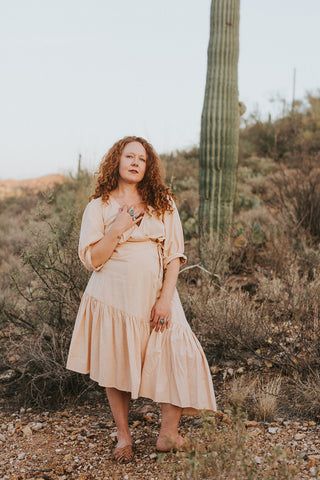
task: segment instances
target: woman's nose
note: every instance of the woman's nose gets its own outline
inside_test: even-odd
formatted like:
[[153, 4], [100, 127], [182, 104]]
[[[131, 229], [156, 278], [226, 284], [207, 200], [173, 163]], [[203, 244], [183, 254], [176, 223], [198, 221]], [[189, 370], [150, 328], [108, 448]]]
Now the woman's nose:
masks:
[[132, 165], [137, 165], [138, 163], [138, 161], [136, 157], [133, 157], [132, 159], [132, 163], [131, 161]]

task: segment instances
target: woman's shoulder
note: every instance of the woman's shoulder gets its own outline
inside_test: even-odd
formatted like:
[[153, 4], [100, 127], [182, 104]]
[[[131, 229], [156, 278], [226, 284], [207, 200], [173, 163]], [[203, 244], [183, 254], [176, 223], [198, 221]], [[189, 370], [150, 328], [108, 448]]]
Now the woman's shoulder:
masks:
[[95, 216], [101, 216], [104, 218], [106, 218], [113, 213], [112, 211], [113, 203], [109, 201], [105, 202], [101, 197], [96, 197], [98, 198], [92, 198], [87, 205], [84, 211], [85, 216], [86, 215]]
[[110, 198], [108, 201], [104, 201], [100, 195], [100, 197], [94, 198], [91, 199], [87, 205], [87, 208], [94, 209], [102, 209], [111, 205]]

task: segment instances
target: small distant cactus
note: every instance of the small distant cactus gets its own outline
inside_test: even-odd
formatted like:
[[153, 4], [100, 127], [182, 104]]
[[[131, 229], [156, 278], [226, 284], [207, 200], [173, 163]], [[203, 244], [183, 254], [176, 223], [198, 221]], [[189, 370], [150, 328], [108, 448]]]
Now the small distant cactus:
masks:
[[238, 67], [239, 45], [239, 20], [240, 0], [212, 0], [211, 8], [210, 35], [208, 50], [208, 61], [205, 94], [201, 124], [200, 155], [200, 176], [199, 180], [200, 198], [199, 220], [200, 226], [200, 246], [216, 236], [221, 237], [229, 233], [231, 227], [233, 214], [233, 204], [236, 186], [236, 175], [238, 156], [239, 117], [243, 110], [238, 101]]

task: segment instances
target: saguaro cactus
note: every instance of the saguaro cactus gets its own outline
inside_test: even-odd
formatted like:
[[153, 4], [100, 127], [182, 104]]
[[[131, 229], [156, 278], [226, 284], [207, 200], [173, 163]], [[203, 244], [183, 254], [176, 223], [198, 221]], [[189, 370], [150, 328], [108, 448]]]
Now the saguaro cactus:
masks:
[[200, 223], [200, 246], [213, 239], [216, 234], [220, 237], [229, 233], [232, 221], [233, 211], [233, 203], [236, 185], [236, 175], [238, 155], [239, 111], [238, 96], [238, 67], [239, 45], [239, 20], [240, 0], [212, 0], [210, 20], [210, 36], [208, 50], [207, 74], [203, 109], [201, 123], [200, 154], [200, 175], [199, 179], [200, 199], [199, 219]]

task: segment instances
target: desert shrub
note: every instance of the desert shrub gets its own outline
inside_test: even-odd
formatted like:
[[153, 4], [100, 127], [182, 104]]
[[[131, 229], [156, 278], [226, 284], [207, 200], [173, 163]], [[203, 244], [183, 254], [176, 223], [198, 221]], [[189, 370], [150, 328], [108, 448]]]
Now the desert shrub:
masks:
[[320, 414], [320, 372], [316, 370], [306, 376], [302, 377], [298, 375], [293, 378], [291, 382], [290, 395], [293, 407], [293, 412], [300, 417], [318, 419]]
[[198, 176], [199, 148], [195, 147], [189, 150], [184, 150], [173, 152], [175, 153], [161, 155], [161, 159], [164, 165], [165, 171], [165, 180], [167, 184], [171, 184], [174, 193], [180, 196], [179, 192], [187, 189], [197, 184]]
[[257, 295], [264, 304], [265, 313], [273, 327], [273, 336], [269, 343], [269, 359], [291, 375], [298, 373], [305, 377], [313, 371], [317, 371], [320, 359], [319, 319], [319, 307], [320, 300], [319, 295], [320, 283], [319, 278], [309, 282], [308, 275], [302, 274], [297, 265], [288, 266], [287, 273], [280, 278], [273, 277], [269, 279], [261, 278]]
[[[79, 393], [89, 385], [89, 381], [65, 369], [66, 359], [73, 324], [81, 297], [88, 279], [88, 274], [80, 263], [77, 253], [78, 239], [82, 209], [79, 205], [87, 199], [77, 200], [87, 187], [82, 184], [62, 187], [55, 192], [50, 193], [49, 202], [45, 203], [39, 214], [43, 220], [31, 222], [33, 244], [24, 250], [22, 255], [23, 269], [12, 274], [12, 281], [17, 293], [15, 301], [4, 299], [0, 311], [2, 323], [14, 326], [13, 332], [6, 344], [6, 367], [14, 371], [15, 375], [5, 387], [7, 396], [14, 395], [16, 401], [41, 405], [52, 405], [62, 403], [67, 393]], [[73, 191], [74, 195], [69, 194]]]
[[180, 215], [184, 231], [185, 239], [187, 241], [197, 238], [199, 230], [198, 219], [199, 198], [198, 191], [198, 161], [199, 149], [195, 147], [188, 151], [177, 151], [169, 155], [162, 155], [161, 158], [165, 167], [165, 182], [171, 186], [173, 192], [177, 198], [177, 205]]
[[23, 197], [13, 197], [0, 201], [0, 264], [1, 268], [7, 263], [10, 256], [19, 256], [24, 248], [28, 243], [28, 236], [24, 230], [28, 222], [28, 217], [39, 201], [39, 196], [30, 194], [28, 194]]
[[300, 168], [301, 164], [301, 157], [304, 161], [311, 160], [317, 160], [320, 148], [320, 139], [319, 128], [320, 122], [319, 99], [319, 94], [313, 94], [309, 93], [303, 101], [296, 101], [293, 110], [284, 102], [284, 106], [282, 115], [273, 121], [263, 121], [256, 115], [252, 115], [245, 127], [240, 130], [240, 142], [239, 157], [241, 165], [248, 157], [255, 155], [259, 157], [265, 157], [272, 158], [274, 161], [284, 163], [290, 168]]
[[263, 311], [263, 307], [251, 301], [248, 293], [237, 290], [228, 290], [208, 285], [205, 292], [194, 292], [189, 296], [185, 291], [181, 292], [188, 320], [197, 333], [205, 349], [210, 365], [214, 364], [224, 359], [234, 359], [238, 361], [242, 358], [246, 358], [246, 352], [253, 352], [265, 344], [271, 333], [271, 328]]
[[262, 266], [266, 266], [266, 247], [267, 243], [276, 231], [276, 222], [265, 206], [259, 206], [253, 209], [243, 211], [236, 216], [235, 222], [231, 233], [232, 243], [232, 254], [230, 258], [230, 269], [233, 273], [250, 272], [254, 271], [258, 265]]
[[277, 376], [265, 379], [258, 375], [254, 376], [250, 375], [248, 376], [242, 375], [242, 376], [234, 378], [230, 383], [227, 395], [227, 401], [234, 409], [243, 411], [247, 414], [249, 418], [259, 421], [268, 422], [274, 421], [278, 412], [278, 398], [280, 393], [281, 383], [281, 376]]
[[299, 236], [301, 228], [317, 242], [320, 238], [320, 169], [314, 168], [309, 164], [300, 169], [294, 170], [283, 170], [273, 177], [276, 195], [273, 199], [274, 204], [278, 204], [280, 206], [284, 219], [294, 236]]
[[240, 162], [253, 155], [260, 157], [268, 157], [272, 158], [274, 157], [276, 141], [276, 128], [274, 123], [270, 121], [266, 122], [256, 119], [253, 122], [240, 131], [240, 145], [239, 152]]

